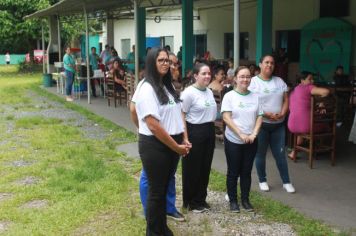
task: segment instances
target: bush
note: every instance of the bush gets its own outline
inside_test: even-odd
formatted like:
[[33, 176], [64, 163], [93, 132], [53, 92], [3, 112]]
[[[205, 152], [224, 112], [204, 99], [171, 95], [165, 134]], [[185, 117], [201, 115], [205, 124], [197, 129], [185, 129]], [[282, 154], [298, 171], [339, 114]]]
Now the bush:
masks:
[[25, 61], [19, 63], [18, 66], [18, 68], [19, 72], [24, 73], [30, 73], [41, 72], [42, 70], [43, 65], [41, 64], [36, 64], [32, 59], [30, 62], [26, 62], [26, 60], [23, 60]]

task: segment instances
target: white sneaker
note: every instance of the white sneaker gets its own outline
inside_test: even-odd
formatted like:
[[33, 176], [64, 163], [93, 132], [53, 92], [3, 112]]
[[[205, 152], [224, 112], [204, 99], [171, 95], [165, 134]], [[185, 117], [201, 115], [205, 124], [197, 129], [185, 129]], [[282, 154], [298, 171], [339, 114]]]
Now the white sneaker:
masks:
[[228, 194], [225, 194], [225, 199], [228, 203], [229, 202], [229, 198]]
[[70, 97], [66, 97], [66, 101], [69, 102], [73, 102], [74, 100], [74, 99]]
[[295, 193], [295, 189], [291, 183], [286, 183], [288, 184], [283, 184], [283, 188], [289, 193]]
[[263, 183], [259, 183], [259, 187], [261, 191], [265, 191], [265, 192], [269, 191], [269, 187], [267, 183], [268, 182], [261, 182]]

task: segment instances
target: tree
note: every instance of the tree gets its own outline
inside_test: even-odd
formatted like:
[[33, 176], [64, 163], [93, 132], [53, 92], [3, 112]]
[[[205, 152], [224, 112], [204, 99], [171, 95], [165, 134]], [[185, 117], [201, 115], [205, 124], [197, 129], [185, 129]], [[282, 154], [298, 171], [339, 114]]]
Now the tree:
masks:
[[23, 17], [36, 11], [45, 8], [49, 6], [48, 0], [0, 0], [0, 20], [1, 24], [0, 31], [0, 53], [4, 53], [9, 50], [12, 53], [23, 53], [28, 51], [34, 48], [36, 40], [37, 39], [41, 38], [41, 28], [40, 21], [36, 19], [32, 20], [24, 20]]

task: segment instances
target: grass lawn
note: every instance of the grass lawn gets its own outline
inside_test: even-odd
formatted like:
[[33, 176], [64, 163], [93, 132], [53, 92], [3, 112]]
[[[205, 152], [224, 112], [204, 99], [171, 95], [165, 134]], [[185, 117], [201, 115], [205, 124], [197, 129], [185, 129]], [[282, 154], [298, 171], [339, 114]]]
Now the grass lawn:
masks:
[[[0, 66], [0, 73], [0, 224], [6, 225], [6, 235], [144, 235], [145, 229], [145, 222], [142, 216], [138, 193], [138, 184], [134, 177], [141, 168], [139, 162], [132, 160], [117, 152], [115, 147], [121, 143], [131, 142], [135, 140], [135, 135], [100, 117], [74, 104], [64, 103], [62, 99], [48, 93], [39, 88], [42, 76], [38, 74], [18, 74], [16, 68], [12, 66]], [[252, 193], [252, 202], [256, 208], [267, 220], [290, 224], [298, 235], [336, 235], [331, 228], [318, 221], [309, 219], [276, 201], [264, 197], [257, 193]], [[86, 136], [82, 131], [80, 126], [69, 125], [67, 120], [58, 118], [44, 117], [39, 115], [17, 116], [18, 112], [36, 112], [43, 108], [50, 109], [51, 103], [42, 104], [39, 108], [33, 97], [29, 96], [29, 91], [33, 91], [49, 100], [61, 103], [64, 107], [72, 109], [85, 116], [90, 121], [99, 125], [107, 135], [102, 139], [93, 139]], [[214, 171], [211, 175], [210, 190], [225, 192], [225, 176]], [[34, 184], [19, 184], [19, 180], [30, 177], [38, 181]], [[44, 207], [32, 207], [36, 203], [42, 203]]]

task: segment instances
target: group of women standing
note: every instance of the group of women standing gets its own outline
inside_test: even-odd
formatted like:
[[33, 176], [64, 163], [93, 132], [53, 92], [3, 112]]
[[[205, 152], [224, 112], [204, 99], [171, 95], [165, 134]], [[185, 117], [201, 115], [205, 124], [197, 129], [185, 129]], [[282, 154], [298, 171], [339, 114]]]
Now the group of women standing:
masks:
[[[154, 48], [149, 51], [146, 60], [146, 72], [144, 81], [139, 84], [134, 96], [134, 105], [131, 111], [133, 120], [138, 127], [139, 137], [139, 151], [142, 163], [147, 176], [149, 186], [146, 210], [146, 235], [173, 235], [166, 222], [166, 195], [170, 179], [175, 172], [180, 156], [182, 160], [183, 196], [183, 207], [198, 213], [209, 210], [210, 206], [206, 201], [209, 178], [215, 145], [215, 131], [214, 122], [216, 118], [217, 108], [212, 91], [208, 88], [211, 78], [210, 68], [204, 64], [196, 64], [193, 70], [195, 81], [193, 85], [185, 89], [179, 97], [172, 84], [172, 76], [169, 72], [171, 63], [168, 52], [164, 49]], [[258, 163], [258, 172], [260, 183], [266, 184], [265, 159], [267, 144], [271, 145], [284, 185], [290, 185], [287, 166], [284, 154], [284, 131], [281, 124], [288, 108], [285, 104], [285, 96], [286, 89], [279, 78], [272, 77], [273, 67], [273, 57], [267, 56], [262, 59], [260, 65], [262, 70], [261, 76], [252, 80], [262, 80], [257, 83], [251, 83], [251, 75], [247, 67], [241, 67], [236, 70], [234, 80], [236, 84], [234, 90], [226, 94], [222, 103], [222, 110], [223, 118], [227, 126], [225, 133], [225, 150], [228, 167], [227, 176], [227, 186], [231, 212], [239, 212], [239, 207], [237, 197], [237, 179], [240, 177], [242, 207], [249, 211], [253, 210], [249, 197], [251, 182], [251, 171], [255, 156]], [[264, 68], [266, 68], [266, 73], [262, 74]]]

